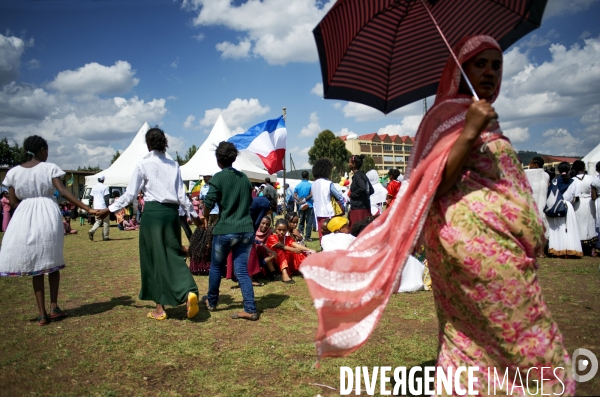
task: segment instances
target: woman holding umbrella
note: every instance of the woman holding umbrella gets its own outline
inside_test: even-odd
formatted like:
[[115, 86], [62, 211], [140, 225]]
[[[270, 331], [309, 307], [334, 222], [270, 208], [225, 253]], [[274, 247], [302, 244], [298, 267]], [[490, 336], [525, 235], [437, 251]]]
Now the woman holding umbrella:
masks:
[[[543, 388], [564, 395], [574, 395], [575, 389], [568, 352], [563, 347], [562, 336], [542, 297], [536, 274], [536, 255], [544, 248], [544, 228], [537, 212], [527, 179], [509, 140], [504, 136], [496, 120], [498, 116], [491, 104], [498, 97], [502, 75], [502, 54], [500, 46], [489, 36], [464, 37], [453, 50], [480, 100], [474, 101], [459, 68], [452, 58], [446, 63], [438, 89], [434, 106], [425, 116], [417, 133], [406, 178], [397, 197], [398, 202], [364, 230], [345, 255], [338, 251], [334, 254], [322, 253], [308, 257], [301, 267], [318, 308], [320, 324], [317, 336], [317, 348], [321, 356], [336, 356], [346, 354], [359, 348], [376, 325], [390, 297], [400, 284], [403, 265], [422, 231], [426, 241], [427, 255], [440, 327], [438, 366], [444, 369], [477, 366], [480, 371], [475, 389], [484, 394], [491, 393], [484, 370], [492, 367], [503, 373], [507, 370], [511, 379], [533, 367], [539, 367], [529, 372], [528, 382], [543, 382]], [[550, 367], [551, 379], [547, 379], [539, 372], [541, 367]], [[508, 385], [499, 394], [508, 394], [513, 384], [509, 379]], [[467, 387], [467, 375], [460, 382]], [[383, 249], [392, 245], [395, 250]]]

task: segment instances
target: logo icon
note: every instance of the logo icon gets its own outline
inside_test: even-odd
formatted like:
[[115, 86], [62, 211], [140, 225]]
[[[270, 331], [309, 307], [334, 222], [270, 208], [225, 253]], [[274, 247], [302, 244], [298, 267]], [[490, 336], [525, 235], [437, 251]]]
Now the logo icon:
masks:
[[[598, 361], [596, 357], [592, 352], [584, 348], [580, 348], [575, 350], [572, 356], [572, 368], [573, 376], [576, 381], [581, 383], [586, 382], [592, 379], [596, 374], [598, 370]], [[587, 370], [587, 368], [590, 368], [586, 375], [581, 375], [577, 372], [583, 372]], [[581, 356], [586, 357], [581, 359]]]

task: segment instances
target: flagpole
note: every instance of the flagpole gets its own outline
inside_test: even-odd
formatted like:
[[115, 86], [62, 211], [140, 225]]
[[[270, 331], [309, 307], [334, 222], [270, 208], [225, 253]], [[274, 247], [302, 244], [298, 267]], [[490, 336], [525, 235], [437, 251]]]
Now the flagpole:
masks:
[[[285, 184], [286, 186], [286, 156], [284, 152], [283, 165], [283, 187], [284, 205], [282, 209], [283, 214], [287, 214], [287, 204], [286, 189]], [[284, 123], [286, 122], [286, 107], [282, 107], [282, 112]], [[286, 147], [286, 151], [287, 153], [287, 149]]]

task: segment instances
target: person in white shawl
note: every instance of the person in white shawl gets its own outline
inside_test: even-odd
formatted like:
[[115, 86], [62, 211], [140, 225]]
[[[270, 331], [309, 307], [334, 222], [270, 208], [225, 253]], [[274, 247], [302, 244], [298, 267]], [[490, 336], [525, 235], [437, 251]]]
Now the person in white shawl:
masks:
[[321, 243], [323, 251], [326, 252], [337, 250], [346, 250], [355, 239], [353, 235], [349, 234], [348, 221], [347, 219], [341, 216], [337, 216], [330, 219], [327, 223], [327, 228], [330, 233], [328, 234], [324, 234]]
[[557, 186], [563, 195], [563, 199], [567, 207], [567, 213], [566, 217], [548, 217], [549, 231], [549, 254], [557, 256], [575, 256], [579, 257], [583, 256], [576, 215], [573, 209], [572, 203], [577, 195], [577, 185], [567, 176], [571, 166], [566, 162], [561, 162], [558, 167], [558, 175], [551, 183]]
[[573, 206], [576, 215], [579, 233], [579, 237], [582, 245], [590, 246], [591, 250], [591, 256], [596, 257], [596, 242], [598, 239], [596, 231], [596, 210], [594, 202], [592, 199], [592, 187], [593, 177], [585, 173], [585, 163], [580, 160], [576, 160], [572, 167], [576, 174], [572, 179], [577, 187], [576, 201]]
[[376, 170], [369, 170], [366, 174], [375, 192], [370, 196], [371, 210], [372, 216], [377, 216], [383, 212], [383, 206], [386, 201], [388, 192], [386, 188], [381, 185], [378, 174]]
[[593, 179], [592, 183], [592, 187], [594, 190], [594, 197], [596, 212], [596, 227], [598, 240], [596, 242], [596, 249], [600, 249], [600, 201], [597, 197], [600, 193], [600, 162], [597, 162], [595, 167], [597, 175]]
[[546, 204], [549, 182], [550, 184], [550, 178], [543, 168], [544, 160], [540, 157], [534, 157], [529, 164], [529, 169], [525, 170], [525, 172], [532, 189], [534, 199], [537, 206], [540, 217], [543, 221], [546, 230], [545, 237], [549, 238], [548, 223], [547, 217], [544, 212], [544, 208]]

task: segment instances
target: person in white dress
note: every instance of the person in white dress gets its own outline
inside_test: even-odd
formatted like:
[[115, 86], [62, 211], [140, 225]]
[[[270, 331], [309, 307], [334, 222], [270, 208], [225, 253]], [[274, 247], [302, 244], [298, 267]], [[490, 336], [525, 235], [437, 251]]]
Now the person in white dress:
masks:
[[551, 183], [557, 186], [562, 194], [567, 208], [567, 213], [566, 217], [548, 217], [549, 233], [549, 254], [562, 257], [573, 256], [579, 257], [583, 256], [576, 216], [572, 204], [575, 199], [577, 191], [576, 185], [568, 175], [571, 166], [566, 162], [561, 162], [558, 167], [559, 174]]
[[[9, 170], [2, 184], [9, 188], [9, 197], [12, 208], [16, 208], [13, 218], [4, 235], [0, 252], [0, 276], [33, 276], [33, 287], [38, 307], [38, 326], [49, 325], [51, 319], [65, 317], [67, 313], [60, 309], [57, 303], [60, 279], [60, 270], [65, 267], [63, 252], [64, 232], [62, 218], [54, 193], [56, 189], [66, 199], [80, 208], [92, 214], [96, 213], [70, 193], [66, 189], [61, 179], [65, 174], [57, 165], [46, 162], [48, 155], [48, 144], [43, 138], [34, 135], [25, 139], [23, 146], [28, 156], [28, 161]], [[48, 316], [45, 305], [44, 274], [48, 274], [51, 305], [50, 316]]]
[[[600, 194], [600, 162], [597, 162], [595, 167], [597, 175], [593, 179], [592, 183], [593, 193], [593, 199], [595, 204], [596, 214], [596, 228], [598, 240], [596, 242], [596, 249], [600, 248], [600, 199], [597, 198]], [[597, 249], [596, 252], [597, 255]]]
[[[534, 199], [537, 206], [539, 215], [543, 222], [546, 230], [545, 235], [547, 240], [549, 237], [549, 232], [548, 221], [544, 210], [546, 203], [550, 178], [547, 172], [543, 169], [544, 161], [541, 157], [534, 157], [529, 165], [529, 169], [526, 169], [525, 172], [532, 189]], [[539, 256], [543, 257], [543, 253]]]
[[370, 182], [373, 187], [374, 193], [370, 197], [371, 209], [371, 213], [373, 216], [377, 216], [383, 213], [383, 206], [386, 202], [387, 197], [388, 193], [387, 189], [380, 184], [379, 176], [376, 170], [369, 170], [366, 174]]
[[572, 168], [576, 175], [572, 179], [577, 187], [576, 200], [573, 206], [577, 220], [579, 235], [582, 246], [588, 246], [591, 250], [591, 256], [596, 257], [596, 242], [598, 239], [596, 231], [596, 210], [594, 200], [592, 200], [592, 187], [593, 177], [585, 173], [585, 163], [580, 160], [576, 160], [573, 164]]

